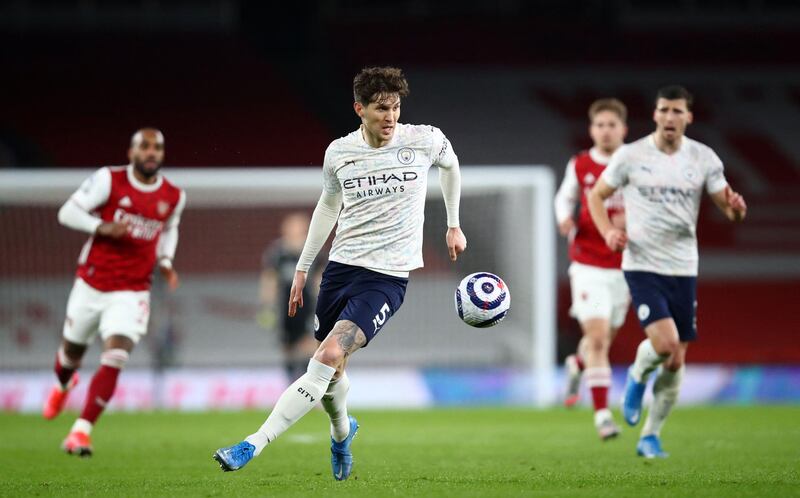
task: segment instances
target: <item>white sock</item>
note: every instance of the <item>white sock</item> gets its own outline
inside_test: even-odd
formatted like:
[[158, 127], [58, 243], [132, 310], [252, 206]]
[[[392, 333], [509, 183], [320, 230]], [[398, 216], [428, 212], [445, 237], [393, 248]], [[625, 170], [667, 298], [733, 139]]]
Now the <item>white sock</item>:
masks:
[[660, 368], [653, 386], [653, 390], [654, 398], [641, 434], [643, 437], [649, 435], [659, 435], [662, 427], [673, 406], [677, 400], [685, 368], [683, 365], [679, 370], [675, 371], [668, 370], [663, 367]]
[[335, 441], [340, 442], [344, 440], [349, 434], [350, 426], [346, 404], [346, 399], [350, 386], [350, 381], [345, 371], [338, 380], [332, 381], [329, 385], [326, 393], [322, 398], [322, 405], [329, 416], [331, 423], [331, 435]]
[[327, 388], [335, 371], [335, 369], [312, 358], [309, 362], [307, 372], [288, 387], [280, 397], [267, 419], [257, 432], [244, 439], [256, 447], [254, 454], [258, 456], [265, 446], [274, 440], [313, 408], [316, 403], [321, 399]]
[[640, 383], [646, 382], [650, 373], [656, 369], [661, 363], [669, 357], [669, 355], [659, 355], [654, 349], [650, 340], [646, 338], [638, 347], [635, 361], [631, 369], [631, 374], [634, 380]]
[[74, 423], [72, 427], [70, 432], [81, 432], [87, 434], [85, 435], [90, 435], [93, 427], [93, 424], [87, 420], [80, 418], [78, 418]]

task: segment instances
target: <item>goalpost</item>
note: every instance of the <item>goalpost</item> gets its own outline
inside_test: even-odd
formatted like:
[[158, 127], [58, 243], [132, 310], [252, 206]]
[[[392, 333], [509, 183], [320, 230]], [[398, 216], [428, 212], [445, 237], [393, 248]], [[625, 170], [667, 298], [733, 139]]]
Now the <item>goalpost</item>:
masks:
[[[500, 371], [524, 380], [503, 387], [511, 402], [547, 405], [555, 401], [556, 311], [556, 281], [555, 230], [552, 212], [555, 179], [550, 168], [541, 166], [462, 166], [461, 222], [469, 247], [455, 264], [449, 261], [444, 240], [446, 219], [436, 167], [430, 169], [423, 253], [426, 267], [412, 273], [404, 306], [363, 354], [355, 355], [350, 367], [375, 371], [412, 368], [426, 371], [430, 377], [460, 375], [463, 380], [481, 371]], [[164, 172], [172, 182], [187, 190], [187, 207], [182, 218], [176, 264], [183, 285], [175, 295], [168, 296], [156, 281], [150, 331], [131, 361], [133, 368], [157, 364], [178, 368], [225, 368], [234, 357], [237, 367], [280, 366], [281, 350], [272, 328], [282, 308], [265, 313], [259, 301], [258, 284], [262, 253], [279, 234], [280, 221], [285, 215], [300, 210], [310, 214], [321, 192], [322, 177], [319, 168], [174, 169]], [[57, 225], [56, 210], [93, 170], [1, 170], [0, 179], [0, 370], [49, 369], [58, 340], [78, 253], [85, 236]], [[487, 270], [503, 277], [512, 294], [511, 310], [502, 324], [488, 329], [473, 329], [460, 322], [454, 309], [453, 296], [457, 283], [465, 274]]]

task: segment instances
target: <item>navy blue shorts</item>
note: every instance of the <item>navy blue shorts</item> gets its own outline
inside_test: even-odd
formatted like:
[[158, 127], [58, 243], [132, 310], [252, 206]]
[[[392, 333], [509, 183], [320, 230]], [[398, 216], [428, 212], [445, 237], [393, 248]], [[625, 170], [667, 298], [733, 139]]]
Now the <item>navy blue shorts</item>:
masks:
[[636, 313], [643, 329], [651, 323], [664, 318], [672, 318], [676, 325], [681, 343], [697, 340], [696, 314], [697, 307], [696, 290], [696, 277], [682, 276], [668, 276], [650, 272], [638, 271], [625, 271], [624, 274], [629, 288]]
[[322, 276], [319, 295], [317, 301], [314, 325], [316, 339], [322, 342], [338, 320], [347, 320], [354, 322], [365, 333], [368, 344], [402, 305], [409, 279], [390, 276], [359, 267], [330, 261]]

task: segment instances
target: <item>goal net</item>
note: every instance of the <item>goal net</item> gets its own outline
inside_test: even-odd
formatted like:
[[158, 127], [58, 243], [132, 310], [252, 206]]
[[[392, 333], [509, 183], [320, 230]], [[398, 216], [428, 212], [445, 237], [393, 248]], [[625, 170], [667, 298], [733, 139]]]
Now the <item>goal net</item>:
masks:
[[[423, 369], [432, 374], [466, 373], [487, 370], [522, 372], [531, 379], [530, 400], [545, 404], [552, 399], [555, 352], [555, 246], [551, 204], [555, 181], [548, 167], [462, 167], [461, 223], [469, 246], [456, 263], [450, 263], [445, 243], [446, 219], [436, 168], [430, 169], [423, 249], [425, 268], [412, 272], [404, 305], [366, 350], [353, 357], [348, 368], [372, 370]], [[310, 214], [321, 192], [321, 173], [317, 168], [272, 169], [170, 169], [165, 175], [187, 191], [188, 203], [182, 219], [175, 266], [182, 281], [178, 292], [169, 294], [156, 274], [152, 297], [153, 309], [149, 332], [132, 356], [131, 368], [205, 369], [281, 367], [282, 359], [280, 336], [273, 328], [276, 321], [263, 318], [286, 312], [282, 302], [279, 309], [265, 311], [259, 299], [259, 279], [263, 252], [278, 238], [282, 219], [297, 210]], [[0, 368], [5, 371], [50, 369], [60, 338], [68, 294], [72, 284], [76, 260], [86, 236], [58, 225], [56, 210], [92, 170], [37, 170], [0, 172]], [[473, 329], [460, 322], [454, 308], [454, 289], [464, 275], [479, 271], [495, 272], [505, 280], [512, 294], [512, 308], [503, 323], [490, 329]], [[96, 364], [98, 355], [89, 353], [84, 365]]]

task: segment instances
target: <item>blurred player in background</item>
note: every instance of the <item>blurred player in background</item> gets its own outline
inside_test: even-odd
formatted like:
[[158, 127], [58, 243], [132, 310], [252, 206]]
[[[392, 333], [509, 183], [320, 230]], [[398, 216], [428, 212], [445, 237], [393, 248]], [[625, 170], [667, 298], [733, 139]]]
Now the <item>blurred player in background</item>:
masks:
[[354, 110], [362, 122], [359, 129], [331, 143], [325, 154], [323, 169], [323, 190], [310, 224], [308, 237], [295, 273], [288, 314], [293, 317], [304, 304], [303, 293], [309, 268], [338, 220], [338, 226], [316, 304], [315, 336], [321, 343], [308, 365], [307, 372], [286, 390], [261, 428], [237, 445], [217, 450], [213, 456], [225, 471], [239, 470], [321, 400], [331, 422], [331, 460], [334, 479], [343, 480], [350, 476], [353, 459], [350, 446], [358, 428], [355, 418], [347, 415], [346, 398], [350, 385], [345, 369], [350, 355], [370, 342], [400, 307], [403, 301], [410, 271], [422, 266], [422, 237], [428, 171], [432, 165], [438, 166], [447, 215], [446, 242], [452, 262], [466, 247], [466, 238], [459, 227], [460, 173], [458, 159], [444, 134], [436, 127], [399, 124], [401, 98], [408, 95], [408, 83], [399, 68], [376, 67], [363, 69], [354, 79]]
[[[281, 334], [281, 342], [283, 346], [284, 366], [290, 383], [295, 381], [304, 373], [309, 360], [316, 347], [311, 331], [313, 315], [311, 307], [299, 308], [293, 318], [282, 312], [284, 304], [289, 301], [294, 275], [307, 235], [310, 218], [305, 213], [299, 212], [288, 215], [281, 223], [281, 237], [270, 246], [264, 254], [260, 285], [260, 299], [265, 308], [261, 315], [269, 328], [275, 327], [275, 316], [279, 317], [280, 321], [277, 327]], [[309, 289], [303, 289], [303, 302], [312, 302]], [[310, 286], [318, 290], [318, 272], [314, 271], [317, 265], [313, 265], [310, 273], [315, 276], [316, 285]]]
[[178, 239], [178, 225], [186, 200], [185, 193], [165, 179], [159, 172], [164, 159], [164, 138], [159, 130], [144, 127], [133, 135], [128, 153], [131, 163], [127, 166], [100, 168], [59, 209], [58, 222], [72, 229], [89, 233], [90, 237], [80, 254], [76, 279], [68, 300], [62, 343], [56, 354], [55, 371], [58, 382], [47, 398], [43, 411], [44, 418], [53, 419], [62, 411], [70, 391], [78, 382], [77, 370], [87, 348], [98, 332], [103, 342], [100, 365], [91, 381], [83, 410], [61, 447], [70, 454], [88, 456], [92, 454], [91, 433], [94, 425], [113, 395], [119, 374], [129, 359], [130, 353], [147, 330], [150, 308], [149, 292], [153, 269], [157, 264], [172, 291], [178, 287], [178, 277], [172, 265]]
[[[660, 431], [678, 396], [684, 371], [685, 356], [689, 343], [697, 338], [696, 317], [696, 279], [698, 268], [696, 225], [703, 189], [730, 221], [744, 220], [747, 207], [742, 196], [732, 190], [725, 179], [722, 162], [711, 148], [685, 136], [685, 130], [692, 121], [692, 95], [682, 86], [669, 86], [658, 90], [653, 118], [656, 124], [656, 132], [619, 149], [588, 197], [591, 214], [608, 247], [613, 250], [624, 250], [622, 265], [638, 317], [647, 337], [639, 346], [634, 364], [629, 368], [623, 401], [623, 413], [627, 424], [636, 425], [640, 419], [646, 382], [651, 372], [658, 369], [653, 388], [654, 398], [637, 447], [637, 454], [648, 458], [667, 457], [661, 446]], [[616, 227], [610, 221], [604, 202], [619, 188], [623, 189], [626, 217], [626, 231]]]
[[[621, 253], [609, 249], [592, 221], [587, 203], [586, 196], [602, 173], [612, 155], [623, 143], [627, 130], [626, 124], [627, 110], [624, 104], [616, 99], [601, 99], [592, 103], [588, 111], [590, 122], [589, 132], [594, 145], [590, 150], [579, 153], [568, 162], [564, 178], [555, 198], [555, 212], [560, 233], [569, 239], [569, 255], [572, 262], [569, 269], [572, 303], [571, 314], [579, 321], [583, 335], [576, 354], [568, 356], [565, 363], [568, 379], [567, 395], [564, 402], [569, 408], [578, 402], [581, 375], [585, 375], [592, 394], [595, 426], [601, 439], [605, 440], [618, 436], [619, 430], [608, 407], [608, 394], [611, 383], [611, 371], [608, 355], [610, 346], [618, 330], [624, 322], [630, 301], [628, 290], [621, 269]], [[621, 192], [606, 199], [605, 205], [614, 226], [624, 230], [624, 209]], [[580, 199], [577, 224], [573, 218], [576, 206]]]

